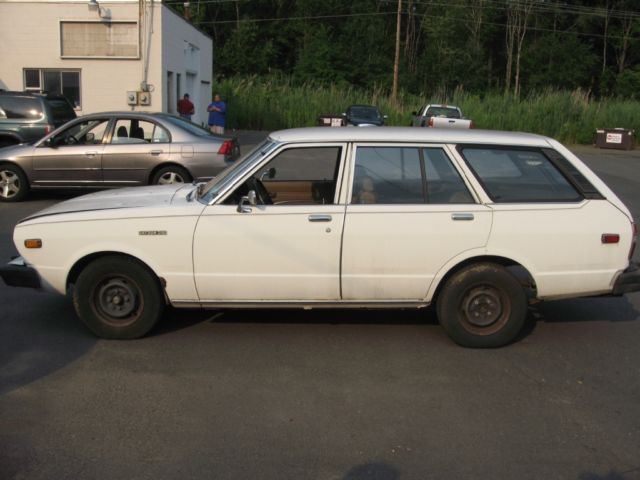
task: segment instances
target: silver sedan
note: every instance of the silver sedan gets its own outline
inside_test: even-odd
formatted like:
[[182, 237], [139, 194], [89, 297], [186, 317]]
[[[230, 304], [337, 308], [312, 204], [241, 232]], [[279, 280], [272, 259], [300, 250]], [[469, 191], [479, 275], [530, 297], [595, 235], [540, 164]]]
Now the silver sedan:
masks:
[[112, 188], [126, 186], [188, 182], [198, 178], [210, 178], [216, 175], [239, 157], [239, 146], [236, 138], [211, 135], [209, 131], [179, 117], [161, 113], [123, 112], [107, 112], [84, 116], [67, 123], [35, 143], [0, 148], [0, 201], [9, 202], [22, 200], [30, 189], [61, 188]]

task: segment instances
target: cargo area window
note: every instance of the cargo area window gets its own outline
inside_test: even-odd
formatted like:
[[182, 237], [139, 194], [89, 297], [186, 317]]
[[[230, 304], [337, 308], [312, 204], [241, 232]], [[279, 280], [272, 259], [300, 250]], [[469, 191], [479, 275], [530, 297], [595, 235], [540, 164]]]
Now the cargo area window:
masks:
[[467, 147], [462, 146], [458, 149], [492, 200], [497, 203], [542, 202], [579, 202], [583, 197], [572, 184], [554, 164], [551, 160], [538, 149], [486, 147], [475, 146]]

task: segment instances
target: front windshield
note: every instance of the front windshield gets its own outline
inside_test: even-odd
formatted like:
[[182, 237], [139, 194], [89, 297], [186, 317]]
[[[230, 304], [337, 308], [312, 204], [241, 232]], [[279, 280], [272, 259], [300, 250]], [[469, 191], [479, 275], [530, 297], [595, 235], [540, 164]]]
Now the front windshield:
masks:
[[269, 138], [259, 144], [241, 159], [223, 171], [218, 175], [210, 180], [201, 190], [202, 194], [198, 198], [200, 202], [210, 204], [217, 196], [220, 192], [234, 177], [243, 175], [254, 164], [256, 159], [261, 158], [272, 150], [277, 144]]
[[452, 118], [456, 118], [454, 119], [460, 118], [460, 113], [458, 109], [449, 107], [430, 107], [427, 112], [425, 116], [430, 116]]
[[380, 118], [380, 114], [378, 110], [374, 108], [368, 107], [353, 107], [350, 113], [351, 117], [357, 118], [368, 119], [372, 119], [376, 120]]

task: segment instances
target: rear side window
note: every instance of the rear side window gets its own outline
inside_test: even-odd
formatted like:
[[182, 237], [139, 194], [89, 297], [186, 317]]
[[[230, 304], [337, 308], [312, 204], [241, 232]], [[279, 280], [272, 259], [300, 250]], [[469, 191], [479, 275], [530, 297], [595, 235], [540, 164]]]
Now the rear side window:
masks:
[[577, 202], [583, 198], [579, 192], [551, 161], [540, 150], [473, 147], [461, 147], [461, 153], [493, 201], [497, 203], [538, 202]]
[[8, 96], [0, 96], [0, 108], [3, 113], [2, 117], [9, 119], [40, 119], [43, 117], [42, 106], [40, 100], [32, 97]]
[[438, 204], [476, 203], [467, 188], [462, 179], [443, 150], [439, 148], [428, 148], [423, 150], [427, 192], [427, 203]]
[[353, 192], [351, 202], [357, 204], [421, 204], [425, 201], [419, 152], [419, 148], [385, 147], [358, 147], [356, 157]]
[[442, 148], [399, 147], [357, 147], [353, 189], [351, 203], [356, 204], [440, 204], [475, 203], [463, 180]]

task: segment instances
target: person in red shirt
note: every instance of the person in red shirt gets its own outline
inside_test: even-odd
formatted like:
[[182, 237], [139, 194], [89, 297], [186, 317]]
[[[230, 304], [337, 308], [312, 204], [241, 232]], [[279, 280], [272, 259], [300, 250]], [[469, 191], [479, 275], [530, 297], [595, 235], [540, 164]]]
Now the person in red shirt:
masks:
[[180, 116], [190, 121], [192, 116], [195, 112], [194, 105], [189, 99], [189, 94], [185, 93], [182, 99], [178, 101], [177, 105], [177, 109]]

